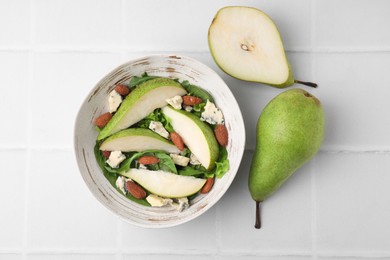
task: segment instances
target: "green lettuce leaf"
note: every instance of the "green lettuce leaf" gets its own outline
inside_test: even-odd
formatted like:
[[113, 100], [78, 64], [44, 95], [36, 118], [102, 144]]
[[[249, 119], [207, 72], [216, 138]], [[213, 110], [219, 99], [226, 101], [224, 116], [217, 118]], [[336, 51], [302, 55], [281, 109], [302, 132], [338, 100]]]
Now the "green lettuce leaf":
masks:
[[129, 86], [130, 89], [135, 87], [141, 84], [142, 83], [147, 81], [151, 79], [158, 78], [158, 76], [149, 76], [146, 72], [139, 76], [134, 76], [130, 79]]
[[219, 157], [217, 161], [216, 162], [216, 166], [214, 170], [213, 170], [216, 177], [218, 178], [222, 178], [225, 173], [229, 170], [229, 165], [228, 154], [226, 148], [222, 147], [224, 148], [221, 147], [219, 153]]

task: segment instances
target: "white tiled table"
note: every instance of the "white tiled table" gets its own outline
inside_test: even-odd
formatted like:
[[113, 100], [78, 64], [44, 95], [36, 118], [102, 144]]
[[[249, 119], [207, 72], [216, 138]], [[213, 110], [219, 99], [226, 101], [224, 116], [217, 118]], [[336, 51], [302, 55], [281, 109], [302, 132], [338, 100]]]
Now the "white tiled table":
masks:
[[[1, 85], [0, 108], [1, 113], [0, 142], [1, 179], [0, 184], [0, 259], [224, 259], [270, 259], [274, 260], [345, 259], [390, 259], [390, 26], [390, 0], [295, 0], [260, 1], [154, 0], [133, 1], [85, 0], [81, 1], [51, 0], [0, 0], [0, 65]], [[237, 99], [244, 115], [247, 137], [246, 152], [234, 183], [219, 203], [199, 218], [178, 227], [156, 230], [139, 228], [123, 222], [97, 202], [84, 184], [76, 166], [72, 144], [74, 120], [78, 109], [85, 96], [100, 78], [123, 61], [155, 53], [178, 53], [198, 59], [216, 70], [230, 87]], [[320, 152], [263, 205], [263, 229], [253, 229], [255, 205], [250, 198], [247, 188], [248, 169], [254, 146], [256, 121], [266, 103], [283, 90], [236, 80], [224, 74], [213, 62], [207, 47], [207, 29], [216, 11], [225, 5], [247, 5], [262, 9], [274, 18], [281, 32], [296, 78], [315, 81], [319, 84], [319, 89], [307, 89], [322, 100], [326, 114], [326, 136]]]

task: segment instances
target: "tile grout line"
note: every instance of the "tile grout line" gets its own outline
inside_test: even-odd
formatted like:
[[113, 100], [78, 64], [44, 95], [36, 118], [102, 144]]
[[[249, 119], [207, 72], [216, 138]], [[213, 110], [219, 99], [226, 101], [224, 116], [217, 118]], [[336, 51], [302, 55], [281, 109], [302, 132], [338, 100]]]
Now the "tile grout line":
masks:
[[316, 169], [317, 161], [315, 156], [312, 161], [310, 166], [311, 178], [311, 227], [312, 233], [311, 231], [312, 239], [311, 237], [312, 243], [312, 259], [314, 260], [318, 259], [317, 246], [317, 237], [318, 233], [317, 224], [317, 209], [316, 205], [317, 197], [316, 174]]
[[[73, 151], [73, 147], [69, 146], [65, 146], [45, 145], [42, 146], [38, 145], [33, 145], [29, 144], [31, 145], [14, 145], [16, 146], [10, 145], [0, 145], [0, 151], [19, 150], [25, 150], [29, 149], [33, 151], [41, 150], [48, 151]], [[320, 148], [319, 153], [331, 154], [390, 154], [390, 148], [382, 149], [377, 148], [379, 149], [321, 149]], [[247, 148], [246, 147], [245, 152], [254, 152], [254, 148]]]
[[[311, 180], [311, 240], [312, 260], [318, 260], [317, 245], [317, 238], [318, 234], [317, 225], [317, 212], [316, 207], [317, 195], [316, 178], [315, 174], [316, 170], [316, 157], [314, 157], [310, 165]], [[311, 49], [312, 49], [310, 61], [311, 65], [311, 77], [314, 82], [318, 79], [316, 79], [317, 74], [316, 70], [317, 66], [316, 53], [317, 48], [316, 43], [316, 32], [317, 18], [316, 20], [317, 14], [317, 2], [318, 1], [314, 0], [310, 2], [311, 4], [311, 28], [310, 26], [311, 34]]]
[[[227, 256], [231, 257], [234, 256], [239, 256], [243, 257], [248, 256], [271, 257], [310, 257], [310, 253], [303, 251], [289, 251], [281, 252], [280, 250], [262, 251], [253, 251], [248, 253], [247, 251], [227, 251], [217, 254], [213, 251], [208, 250], [201, 253], [196, 250], [178, 250], [173, 253], [171, 249], [161, 250], [151, 250], [147, 249], [137, 250], [128, 249], [123, 251], [123, 255], [146, 255], [183, 256], [181, 255], [190, 256], [208, 256], [217, 258]], [[60, 255], [64, 256], [69, 255], [94, 255], [99, 256], [106, 255], [115, 256], [117, 251], [116, 249], [77, 248], [66, 248], [53, 247], [49, 248], [33, 248], [29, 249], [24, 252], [27, 255]], [[389, 259], [390, 253], [388, 252], [374, 252], [364, 251], [358, 252], [353, 251], [344, 253], [336, 252], [329, 252], [321, 255], [321, 257], [328, 258], [343, 258], [348, 259], [352, 258], [357, 259], [375, 258], [376, 259]], [[10, 248], [8, 249], [0, 249], [0, 256], [10, 254], [20, 255], [24, 253], [18, 249]]]
[[28, 237], [28, 220], [29, 198], [30, 172], [30, 168], [32, 160], [31, 158], [32, 154], [31, 150], [32, 138], [32, 99], [34, 75], [34, 67], [35, 55], [34, 50], [35, 36], [35, 32], [33, 0], [28, 1], [30, 5], [29, 9], [30, 19], [30, 43], [31, 47], [29, 51], [28, 70], [27, 108], [28, 107], [30, 108], [27, 113], [26, 132], [26, 156], [25, 169], [24, 206], [23, 232], [22, 241], [22, 259], [27, 259]]
[[[123, 232], [122, 234], [123, 227], [123, 223], [121, 219], [117, 217], [117, 231], [116, 229], [117, 235], [117, 245], [116, 256], [116, 260], [120, 260], [124, 259], [123, 244]], [[121, 45], [124, 46], [125, 41], [124, 37], [125, 33], [125, 27], [126, 23], [125, 14], [125, 4], [126, 6], [125, 0], [121, 0], [121, 30], [121, 36], [122, 34], [121, 41]], [[125, 52], [122, 48], [120, 51], [120, 55], [121, 63], [124, 59], [125, 55]]]
[[[47, 45], [41, 44], [32, 46], [24, 45], [8, 46], [6, 45], [0, 46], [0, 52], [27, 52], [32, 50], [41, 53], [53, 53], [72, 52], [95, 53], [120, 53], [124, 52], [135, 53], [156, 53], [154, 54], [165, 53], [179, 52], [186, 53], [209, 53], [209, 49], [160, 49], [162, 50], [139, 48], [141, 47], [126, 47], [125, 44], [119, 45], [94, 46], [72, 45]], [[286, 52], [295, 53], [303, 53], [330, 54], [373, 53], [386, 53], [390, 52], [390, 46], [364, 47], [352, 47], [324, 46], [320, 47], [312, 46], [308, 47], [302, 46], [304, 47], [294, 47], [286, 48]]]

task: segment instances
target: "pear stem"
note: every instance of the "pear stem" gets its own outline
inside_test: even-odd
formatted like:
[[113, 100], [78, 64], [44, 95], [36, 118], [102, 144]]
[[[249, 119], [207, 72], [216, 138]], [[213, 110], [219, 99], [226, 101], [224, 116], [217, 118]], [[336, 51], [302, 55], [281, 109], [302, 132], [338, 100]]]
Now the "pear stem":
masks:
[[301, 84], [311, 87], [315, 88], [319, 85], [315, 84], [317, 83], [307, 82], [296, 80], [293, 81], [298, 84]]
[[256, 220], [255, 227], [256, 229], [260, 229], [261, 228], [261, 224], [260, 209], [260, 203], [261, 203], [260, 201], [256, 201]]

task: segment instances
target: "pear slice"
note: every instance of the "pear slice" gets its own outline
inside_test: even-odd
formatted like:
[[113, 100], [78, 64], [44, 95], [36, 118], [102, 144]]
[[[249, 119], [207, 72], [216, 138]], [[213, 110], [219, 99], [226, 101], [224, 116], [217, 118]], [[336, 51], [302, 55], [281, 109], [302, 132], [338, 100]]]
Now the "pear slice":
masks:
[[239, 6], [229, 6], [221, 9], [217, 12], [209, 28], [208, 37], [209, 48], [214, 59], [218, 66], [226, 73], [234, 77], [242, 80], [263, 83], [280, 88], [288, 87], [295, 83], [299, 83], [314, 87], [318, 86], [314, 83], [306, 82], [295, 80], [291, 68], [287, 59], [280, 34], [275, 24], [269, 16], [263, 12], [255, 8]]
[[101, 144], [99, 149], [103, 151], [116, 151], [129, 152], [134, 151], [157, 150], [161, 150], [165, 151], [169, 153], [180, 153], [179, 149], [172, 143], [159, 135], [148, 129], [140, 128], [131, 128], [122, 130], [114, 134], [109, 137]]
[[177, 95], [181, 96], [187, 93], [185, 89], [177, 82], [168, 78], [155, 78], [142, 83], [125, 98], [118, 110], [106, 126], [102, 129], [97, 138], [99, 141], [123, 129], [127, 128], [141, 120], [157, 108], [160, 108], [167, 105], [166, 99], [170, 98]]
[[159, 170], [157, 171], [153, 171], [145, 169], [135, 169], [133, 168], [128, 171], [121, 173], [124, 176], [129, 178], [133, 180], [153, 194], [166, 198], [177, 198], [186, 197], [194, 194], [202, 188], [206, 181], [205, 179], [196, 178], [192, 176], [183, 176]]
[[171, 124], [174, 130], [182, 137], [183, 141], [186, 145], [191, 151], [198, 159], [202, 166], [209, 170], [213, 169], [215, 165], [215, 161], [218, 159], [219, 151], [219, 147], [213, 132], [209, 126], [205, 122], [201, 121], [198, 117], [186, 111], [182, 110], [176, 110], [169, 106], [165, 106], [167, 107], [162, 108], [162, 112], [171, 120]]

